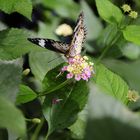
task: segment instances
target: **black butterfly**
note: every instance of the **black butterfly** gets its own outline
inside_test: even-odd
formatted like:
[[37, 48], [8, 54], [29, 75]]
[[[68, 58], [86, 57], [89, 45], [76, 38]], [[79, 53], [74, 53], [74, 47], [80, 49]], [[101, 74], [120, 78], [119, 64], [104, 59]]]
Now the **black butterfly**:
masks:
[[86, 37], [86, 29], [84, 25], [84, 16], [83, 12], [81, 12], [78, 18], [76, 26], [74, 30], [73, 37], [71, 43], [69, 44], [57, 41], [51, 40], [53, 39], [37, 38], [28, 38], [28, 40], [35, 44], [36, 44], [44, 48], [46, 48], [53, 51], [58, 52], [65, 54], [66, 57], [73, 57], [81, 53], [81, 52], [83, 45], [84, 42]]

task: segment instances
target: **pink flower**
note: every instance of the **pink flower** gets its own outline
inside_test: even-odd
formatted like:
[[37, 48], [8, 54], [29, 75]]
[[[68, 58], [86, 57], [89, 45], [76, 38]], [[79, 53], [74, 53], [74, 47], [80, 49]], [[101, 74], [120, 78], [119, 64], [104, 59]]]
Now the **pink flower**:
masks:
[[81, 78], [82, 77], [78, 74], [76, 75], [75, 76], [75, 80], [79, 81]]
[[72, 73], [68, 73], [67, 75], [67, 79], [69, 79], [73, 78], [73, 74]]
[[89, 78], [84, 72], [81, 76], [83, 80], [84, 80], [88, 81], [88, 77]]
[[89, 68], [85, 68], [84, 71], [84, 72], [89, 78], [91, 76], [91, 72]]
[[67, 71], [67, 66], [63, 66], [65, 67], [62, 67], [61, 71], [63, 71], [61, 72]]
[[74, 63], [74, 59], [73, 58], [69, 58], [68, 61], [69, 64], [73, 64]]
[[79, 55], [74, 56], [76, 57], [70, 58], [68, 60], [68, 66], [64, 66], [62, 69], [63, 72], [66, 71], [68, 72], [67, 77], [67, 79], [70, 79], [74, 77], [76, 81], [78, 81], [82, 79], [88, 81], [89, 77], [90, 79], [91, 77], [94, 72], [93, 67], [93, 63], [88, 61], [88, 57], [86, 56], [83, 57]]

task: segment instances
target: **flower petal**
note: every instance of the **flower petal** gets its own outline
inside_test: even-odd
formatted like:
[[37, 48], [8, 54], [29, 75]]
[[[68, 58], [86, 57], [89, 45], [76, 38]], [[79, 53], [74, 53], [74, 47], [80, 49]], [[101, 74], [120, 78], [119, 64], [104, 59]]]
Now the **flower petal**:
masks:
[[69, 79], [73, 78], [73, 74], [72, 73], [68, 73], [67, 75], [67, 79]]

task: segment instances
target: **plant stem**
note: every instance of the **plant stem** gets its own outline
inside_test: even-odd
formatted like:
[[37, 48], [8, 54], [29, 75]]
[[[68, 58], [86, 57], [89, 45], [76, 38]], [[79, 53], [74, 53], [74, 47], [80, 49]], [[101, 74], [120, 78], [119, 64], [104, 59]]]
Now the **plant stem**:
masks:
[[45, 91], [38, 94], [38, 97], [42, 96], [46, 96], [45, 95], [55, 91], [63, 87], [67, 84], [73, 81], [71, 80], [69, 80], [69, 79], [65, 81], [59, 85], [48, 91]]
[[110, 44], [110, 46], [106, 46], [105, 48], [97, 60], [96, 64], [97, 63], [98, 64], [105, 55], [107, 51], [108, 51], [111, 46]]
[[32, 119], [25, 118], [25, 121], [32, 122]]
[[39, 133], [42, 127], [45, 120], [42, 116], [41, 121], [40, 125], [39, 123], [38, 125], [35, 130], [35, 131], [32, 136], [31, 139], [32, 140], [37, 140], [38, 136]]
[[48, 132], [44, 140], [48, 140], [48, 135], [49, 137]]

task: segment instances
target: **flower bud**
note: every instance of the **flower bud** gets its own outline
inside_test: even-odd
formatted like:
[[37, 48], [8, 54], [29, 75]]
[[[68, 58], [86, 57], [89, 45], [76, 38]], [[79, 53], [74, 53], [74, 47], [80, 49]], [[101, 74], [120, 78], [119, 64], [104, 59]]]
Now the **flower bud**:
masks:
[[26, 76], [30, 73], [30, 69], [28, 68], [26, 69], [22, 72], [23, 75]]
[[33, 118], [31, 121], [36, 124], [38, 124], [42, 121], [38, 118]]

